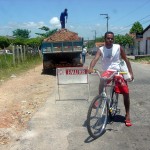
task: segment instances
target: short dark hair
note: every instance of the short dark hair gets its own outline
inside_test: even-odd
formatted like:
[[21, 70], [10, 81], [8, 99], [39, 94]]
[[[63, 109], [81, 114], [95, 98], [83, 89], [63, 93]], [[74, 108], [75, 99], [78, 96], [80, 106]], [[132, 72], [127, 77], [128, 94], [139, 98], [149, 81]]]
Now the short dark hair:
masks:
[[63, 11], [67, 12], [69, 10], [66, 9]]
[[110, 31], [107, 31], [104, 36], [106, 39], [107, 34], [112, 34], [114, 37], [114, 33]]

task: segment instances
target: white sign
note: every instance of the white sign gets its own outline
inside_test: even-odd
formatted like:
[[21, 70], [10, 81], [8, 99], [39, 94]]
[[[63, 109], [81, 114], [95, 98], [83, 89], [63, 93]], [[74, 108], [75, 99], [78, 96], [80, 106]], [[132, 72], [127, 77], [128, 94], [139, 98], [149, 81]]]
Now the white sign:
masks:
[[81, 83], [79, 84], [83, 83], [87, 84], [88, 82], [88, 68], [86, 67], [68, 67], [66, 68], [57, 68], [57, 76], [58, 84], [68, 84], [77, 83]]

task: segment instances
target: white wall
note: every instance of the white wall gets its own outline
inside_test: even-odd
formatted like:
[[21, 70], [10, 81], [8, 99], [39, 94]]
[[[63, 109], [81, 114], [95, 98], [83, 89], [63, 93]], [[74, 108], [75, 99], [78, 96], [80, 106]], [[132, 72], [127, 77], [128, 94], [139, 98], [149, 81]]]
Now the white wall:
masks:
[[[143, 39], [140, 43], [140, 52], [144, 52], [142, 53], [146, 54], [146, 43], [147, 37], [150, 37], [150, 27], [143, 35]], [[149, 55], [150, 53], [150, 40], [148, 40], [147, 43], [147, 51]]]

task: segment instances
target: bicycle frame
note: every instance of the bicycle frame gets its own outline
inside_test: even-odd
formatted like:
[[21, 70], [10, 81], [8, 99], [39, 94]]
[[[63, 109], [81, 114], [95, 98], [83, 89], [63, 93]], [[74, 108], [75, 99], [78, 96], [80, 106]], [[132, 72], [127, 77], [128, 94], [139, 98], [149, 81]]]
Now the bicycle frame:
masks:
[[[93, 71], [98, 74], [98, 75], [101, 80], [103, 86], [101, 90], [97, 96], [93, 99], [89, 108], [87, 116], [87, 128], [90, 135], [92, 137], [95, 139], [102, 135], [104, 133], [106, 125], [107, 125], [108, 115], [111, 117], [114, 117], [117, 111], [118, 99], [118, 93], [117, 95], [114, 91], [114, 86], [115, 84], [113, 79], [116, 74], [125, 74], [125, 72], [113, 71], [115, 72], [111, 74], [109, 78], [102, 78], [100, 72], [101, 71], [95, 70]], [[107, 92], [107, 87], [109, 87], [111, 88], [110, 93], [110, 98], [108, 97]], [[108, 82], [106, 81], [111, 80], [111, 84], [107, 84]], [[98, 104], [99, 105], [95, 106], [97, 102]]]
[[[103, 84], [104, 87], [101, 89], [103, 89], [101, 93], [98, 94], [100, 94], [102, 98], [106, 98], [108, 103], [109, 104], [110, 98], [108, 96], [107, 91], [106, 93], [107, 87], [111, 87], [113, 89], [115, 85], [114, 80], [113, 80], [115, 75], [119, 73], [116, 71], [108, 78], [105, 78], [101, 77], [100, 71], [96, 70], [93, 71], [98, 74], [98, 75], [102, 82], [102, 79], [104, 81]], [[111, 98], [112, 94], [112, 92], [111, 94], [112, 90], [108, 91], [111, 93], [109, 94]], [[108, 79], [109, 80], [111, 80], [109, 84], [107, 84]], [[107, 105], [109, 106], [111, 105]]]

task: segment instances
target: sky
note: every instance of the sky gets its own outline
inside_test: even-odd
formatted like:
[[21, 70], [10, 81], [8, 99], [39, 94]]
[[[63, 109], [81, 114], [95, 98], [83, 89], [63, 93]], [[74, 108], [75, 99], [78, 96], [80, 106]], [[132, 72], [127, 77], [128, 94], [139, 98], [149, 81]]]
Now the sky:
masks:
[[[68, 19], [66, 27], [70, 31], [78, 33], [78, 35], [86, 40], [91, 40], [97, 37], [102, 37], [107, 30], [107, 20], [106, 16], [108, 15], [109, 19], [108, 20], [108, 30], [113, 32], [116, 34], [124, 34], [128, 33], [132, 26], [138, 20], [142, 25], [144, 29], [150, 24], [150, 0], [0, 0], [0, 36], [5, 36], [7, 35], [12, 36], [14, 30], [19, 29], [26, 29], [31, 31], [30, 36], [34, 37], [38, 36], [34, 33], [39, 33], [44, 32], [38, 28], [45, 26], [50, 28], [50, 30], [56, 29], [61, 29], [59, 18], [62, 11], [66, 8], [68, 9]], [[100, 15], [102, 14], [108, 14], [106, 15]]]

